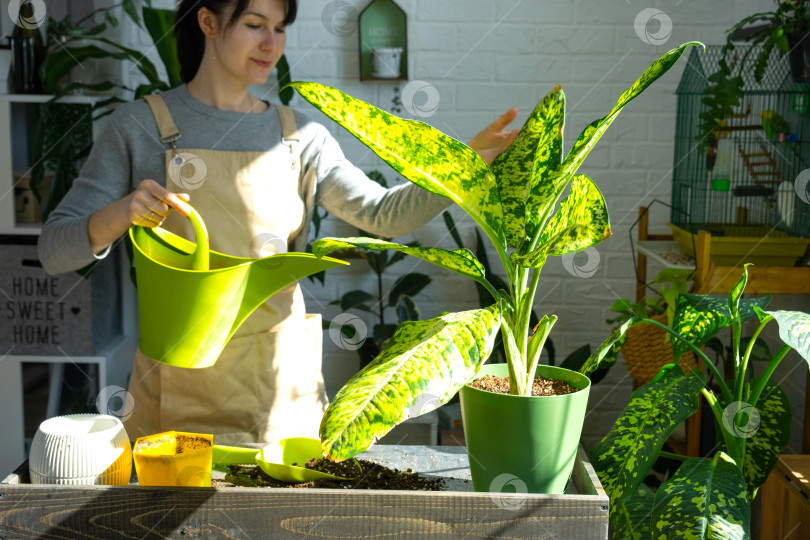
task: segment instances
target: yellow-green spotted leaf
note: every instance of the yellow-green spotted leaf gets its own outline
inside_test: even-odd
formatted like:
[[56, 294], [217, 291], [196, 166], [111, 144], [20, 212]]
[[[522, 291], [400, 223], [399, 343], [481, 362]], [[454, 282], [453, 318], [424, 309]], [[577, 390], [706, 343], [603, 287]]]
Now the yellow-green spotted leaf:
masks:
[[735, 464], [720, 460], [716, 463], [709, 459], [695, 458], [683, 463], [674, 476], [661, 486], [655, 496], [652, 519], [653, 538], [665, 540], [683, 539], [688, 540], [750, 540], [750, 505], [742, 472]]
[[543, 231], [536, 250], [525, 256], [513, 256], [513, 262], [529, 267], [542, 267], [548, 255], [555, 255], [559, 256], [578, 252], [598, 244], [611, 236], [608, 211], [600, 190], [585, 174], [574, 176], [569, 195], [563, 200]]
[[680, 57], [688, 46], [703, 44], [690, 41], [668, 52], [651, 65], [631, 87], [624, 92], [608, 115], [591, 123], [580, 135], [572, 149], [558, 168], [545, 174], [538, 174], [532, 178], [526, 212], [526, 228], [529, 236], [533, 237], [542, 220], [549, 215], [552, 208], [568, 183], [591, 150], [611, 124], [624, 106], [641, 93], [662, 75], [668, 71]]
[[682, 369], [676, 365], [666, 365], [653, 380], [633, 392], [630, 401], [606, 436], [591, 451], [591, 461], [612, 504], [624, 502], [633, 495], [656, 460], [663, 444], [677, 427], [697, 410], [699, 393], [705, 382], [705, 376], [697, 370], [692, 370], [689, 376], [684, 376]]
[[618, 355], [622, 346], [626, 343], [627, 337], [626, 333], [629, 328], [642, 321], [638, 316], [633, 316], [613, 331], [610, 335], [585, 362], [579, 371], [586, 376], [597, 369], [608, 368], [612, 366], [616, 363]]
[[399, 118], [334, 88], [310, 82], [295, 82], [290, 84], [303, 98], [340, 125], [407, 179], [425, 189], [453, 200], [467, 212], [497, 247], [505, 251], [506, 242], [503, 230], [503, 214], [498, 187], [493, 173], [484, 160], [471, 148], [422, 122]]
[[778, 324], [780, 337], [783, 342], [791, 347], [810, 364], [810, 315], [804, 312], [792, 311], [775, 311], [766, 313], [774, 317]]
[[501, 322], [500, 310], [496, 305], [489, 308], [457, 313], [449, 313], [430, 320], [403, 323], [377, 358], [344, 385], [329, 406], [321, 422], [320, 433], [324, 454], [331, 459], [340, 461], [348, 459], [366, 450], [393, 427], [407, 419], [431, 411], [450, 400], [464, 384], [474, 376], [491, 353]]
[[320, 258], [334, 250], [355, 247], [373, 250], [395, 250], [421, 259], [479, 282], [490, 290], [494, 290], [492, 286], [485, 278], [485, 271], [483, 266], [469, 250], [463, 248], [451, 251], [436, 248], [407, 246], [383, 240], [362, 237], [334, 238], [328, 237], [314, 241], [312, 248], [313, 254]]
[[563, 137], [563, 130], [565, 118], [565, 96], [559, 84], [541, 101], [529, 117], [511, 146], [494, 160], [492, 169], [497, 179], [505, 218], [504, 227], [508, 245], [518, 248], [526, 238], [525, 223], [526, 203], [531, 177], [539, 175], [546, 176], [560, 165], [562, 159]]
[[635, 494], [625, 502], [610, 506], [610, 522], [614, 529], [614, 540], [650, 540], [652, 531], [651, 526], [651, 515], [655, 494], [645, 484], [641, 484]]
[[[776, 464], [779, 455], [789, 442], [791, 431], [791, 425], [792, 415], [789, 401], [784, 391], [776, 384], [768, 382], [758, 400], [756, 406], [756, 417], [744, 419], [742, 423], [751, 429], [738, 429], [738, 435], [748, 436], [753, 430], [753, 435], [746, 440], [745, 454], [743, 471], [748, 489], [749, 498], [753, 499], [757, 490], [767, 479], [770, 473]], [[749, 381], [752, 387], [756, 386], [760, 378], [756, 377]], [[747, 410], [746, 414], [753, 413]]]
[[[679, 298], [672, 326], [673, 330], [698, 347], [702, 346], [720, 330], [731, 325], [732, 320], [728, 300], [708, 295], [682, 294]], [[771, 299], [770, 294], [764, 297], [740, 300], [738, 308], [738, 314], [741, 321], [745, 321], [757, 315], [753, 307], [765, 308]], [[674, 354], [673, 362], [679, 360], [681, 355], [691, 349], [679, 339], [675, 339], [673, 344]]]

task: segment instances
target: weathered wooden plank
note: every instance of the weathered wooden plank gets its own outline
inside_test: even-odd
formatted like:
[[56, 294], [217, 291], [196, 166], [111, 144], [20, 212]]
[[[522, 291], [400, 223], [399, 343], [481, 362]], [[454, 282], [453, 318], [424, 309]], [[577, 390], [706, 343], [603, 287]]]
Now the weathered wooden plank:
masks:
[[[404, 491], [254, 488], [156, 488], [133, 486], [51, 486], [26, 484], [27, 471], [23, 466], [6, 479], [16, 483], [0, 483], [0, 538], [10, 539], [43, 538], [47, 539], [162, 538], [377, 538], [381, 537], [454, 539], [495, 537], [516, 539], [545, 538], [587, 540], [606, 540], [608, 532], [608, 501], [584, 453], [581, 449], [572, 479], [580, 495], [494, 494], [456, 491], [438, 492], [408, 492]], [[458, 482], [469, 473], [463, 448], [442, 449], [389, 446], [373, 453], [388, 456], [392, 466], [420, 466], [417, 470], [454, 477]]]
[[607, 538], [607, 510], [602, 510], [603, 498], [591, 496], [558, 496], [472, 493], [461, 495], [453, 493], [324, 490], [320, 489], [192, 488], [88, 487], [66, 489], [56, 486], [9, 485], [0, 487], [0, 536], [11, 538], [192, 538], [204, 535], [219, 538], [347, 538], [392, 536], [448, 539], [470, 537], [585, 539]]

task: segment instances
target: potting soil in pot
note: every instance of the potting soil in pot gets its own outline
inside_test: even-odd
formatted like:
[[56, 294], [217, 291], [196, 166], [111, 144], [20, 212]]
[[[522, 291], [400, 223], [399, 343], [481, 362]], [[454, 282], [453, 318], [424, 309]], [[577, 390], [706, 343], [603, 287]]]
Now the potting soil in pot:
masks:
[[[532, 389], [532, 396], [549, 396], [564, 395], [576, 392], [579, 390], [564, 381], [553, 379], [549, 379], [539, 376], [534, 379]], [[469, 384], [469, 386], [482, 390], [503, 394], [509, 394], [510, 383], [509, 378], [492, 375], [486, 375]]]

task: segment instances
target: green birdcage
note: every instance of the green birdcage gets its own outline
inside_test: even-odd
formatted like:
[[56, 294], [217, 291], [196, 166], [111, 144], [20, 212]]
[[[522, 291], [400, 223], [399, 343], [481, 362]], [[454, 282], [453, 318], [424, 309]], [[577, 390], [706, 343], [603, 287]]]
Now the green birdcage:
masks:
[[[706, 230], [723, 245], [719, 251], [712, 245], [712, 261], [722, 265], [735, 265], [744, 262], [774, 266], [793, 266], [810, 243], [810, 115], [808, 105], [810, 87], [793, 82], [788, 58], [773, 52], [761, 82], [755, 82], [752, 72], [743, 73], [743, 97], [738, 111], [722, 119], [720, 128], [704, 136], [699, 130], [699, 115], [709, 107], [702, 103], [708, 84], [707, 77], [717, 71], [722, 46], [708, 46], [705, 51], [693, 48], [677, 91], [678, 98], [673, 176], [671, 224], [674, 235], [685, 252], [693, 254], [694, 236], [700, 230]], [[741, 58], [748, 49], [737, 45], [737, 53]]]

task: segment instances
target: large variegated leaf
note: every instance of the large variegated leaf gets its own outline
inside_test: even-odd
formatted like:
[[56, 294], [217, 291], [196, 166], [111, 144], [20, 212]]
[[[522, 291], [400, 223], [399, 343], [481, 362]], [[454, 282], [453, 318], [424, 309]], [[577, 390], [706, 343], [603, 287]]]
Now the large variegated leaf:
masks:
[[563, 201], [544, 229], [539, 241], [538, 249], [524, 257], [513, 256], [513, 261], [527, 267], [542, 267], [548, 255], [564, 255], [578, 252], [596, 245], [611, 236], [608, 211], [603, 197], [599, 189], [585, 174], [574, 176], [569, 194]]
[[310, 82], [294, 82], [290, 85], [297, 90], [303, 98], [347, 130], [393, 168], [412, 182], [429, 191], [451, 199], [464, 209], [482, 229], [501, 252], [505, 252], [506, 242], [503, 231], [503, 213], [497, 184], [493, 173], [484, 160], [471, 148], [422, 122], [399, 118], [334, 88]]
[[377, 358], [344, 385], [329, 406], [321, 422], [320, 433], [324, 454], [331, 459], [342, 461], [366, 450], [393, 427], [405, 420], [433, 410], [451, 399], [463, 385], [473, 377], [490, 354], [501, 323], [500, 310], [496, 305], [489, 308], [457, 313], [449, 313], [430, 320], [403, 323]]
[[559, 84], [541, 101], [529, 117], [511, 146], [494, 160], [492, 168], [498, 182], [505, 220], [504, 228], [508, 245], [514, 247], [520, 247], [526, 236], [525, 225], [526, 202], [531, 178], [536, 175], [546, 176], [560, 165], [562, 159], [563, 137], [563, 130], [565, 118], [565, 96]]
[[655, 494], [645, 484], [641, 484], [636, 492], [627, 501], [610, 506], [610, 522], [614, 528], [614, 540], [648, 540], [652, 539], [651, 518]]
[[682, 369], [676, 365], [666, 365], [653, 380], [632, 393], [630, 401], [606, 436], [591, 451], [591, 460], [610, 499], [612, 504], [624, 502], [635, 492], [658, 456], [663, 444], [675, 429], [679, 425], [695, 412], [698, 406], [698, 393], [705, 383], [705, 376], [697, 370], [692, 370], [689, 376], [684, 376]]
[[[752, 425], [756, 430], [746, 443], [743, 471], [748, 489], [749, 498], [753, 499], [757, 490], [767, 479], [778, 460], [779, 455], [789, 442], [791, 431], [791, 410], [789, 401], [784, 391], [776, 384], [768, 382], [756, 405], [756, 410], [758, 414], [758, 425]], [[751, 386], [755, 387], [759, 379], [758, 377], [751, 380]], [[747, 433], [738, 433], [744, 437]]]
[[778, 324], [780, 337], [783, 342], [791, 347], [810, 364], [810, 314], [794, 311], [774, 311], [765, 313], [774, 317]]
[[579, 371], [586, 376], [597, 369], [608, 368], [613, 366], [616, 362], [621, 348], [627, 340], [626, 334], [628, 329], [642, 321], [638, 316], [633, 316], [624, 322], [610, 334], [610, 335], [585, 362]]
[[668, 52], [651, 65], [631, 87], [624, 92], [608, 115], [593, 122], [583, 130], [572, 149], [566, 157], [560, 167], [546, 175], [537, 175], [532, 178], [526, 212], [526, 227], [528, 235], [532, 237], [544, 218], [550, 214], [551, 209], [588, 154], [614, 120], [623, 107], [641, 93], [662, 75], [668, 71], [680, 57], [689, 45], [703, 45], [697, 42], [688, 42]]
[[463, 248], [451, 251], [436, 248], [407, 246], [379, 239], [360, 237], [336, 238], [328, 237], [314, 241], [311, 251], [319, 258], [334, 250], [355, 247], [379, 251], [388, 250], [395, 250], [421, 259], [479, 282], [490, 290], [494, 290], [491, 284], [486, 280], [484, 267], [468, 249]]
[[[679, 298], [672, 329], [697, 347], [702, 346], [720, 330], [730, 325], [732, 320], [727, 299], [707, 295], [681, 294]], [[761, 298], [739, 300], [739, 317], [741, 321], [745, 321], [757, 315], [753, 306], [763, 308], [770, 302], [771, 296], [767, 295]], [[683, 355], [690, 348], [679, 339], [675, 339], [673, 345], [675, 362]]]
[[674, 476], [660, 487], [655, 497], [652, 519], [653, 537], [657, 539], [720, 540], [750, 540], [750, 503], [746, 493], [745, 481], [741, 472], [735, 464], [720, 460], [716, 463], [709, 459], [694, 458], [682, 464]]

